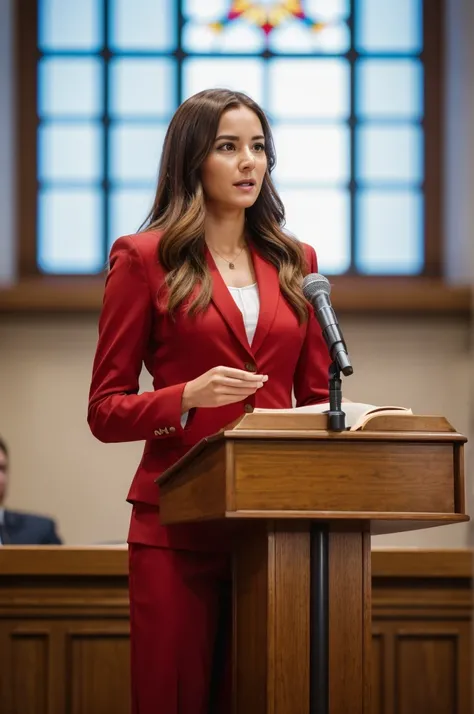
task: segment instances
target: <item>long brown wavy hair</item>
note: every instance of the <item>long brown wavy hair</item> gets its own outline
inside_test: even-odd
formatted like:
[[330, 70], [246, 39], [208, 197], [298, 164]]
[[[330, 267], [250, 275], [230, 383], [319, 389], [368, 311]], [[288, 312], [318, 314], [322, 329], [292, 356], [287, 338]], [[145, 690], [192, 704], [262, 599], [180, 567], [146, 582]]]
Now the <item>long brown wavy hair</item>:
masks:
[[302, 324], [308, 316], [308, 306], [301, 289], [302, 278], [307, 269], [303, 248], [297, 240], [284, 232], [285, 216], [284, 206], [271, 179], [271, 174], [276, 161], [273, 139], [268, 119], [260, 106], [244, 93], [221, 89], [210, 89], [199, 92], [182, 103], [172, 118], [165, 137], [155, 198], [150, 211], [140, 230], [161, 230], [163, 234], [159, 242], [158, 259], [167, 272], [166, 285], [168, 289], [167, 308], [171, 315], [191, 294], [196, 286], [200, 284], [200, 291], [189, 307], [190, 316], [206, 308], [211, 300], [212, 281], [205, 257], [204, 224], [205, 220], [205, 199], [200, 174], [200, 168], [213, 147], [221, 116], [225, 111], [245, 106], [256, 114], [262, 124], [268, 166], [259, 195], [253, 206], [246, 210], [246, 226], [249, 237], [261, 255], [277, 268], [281, 289]]

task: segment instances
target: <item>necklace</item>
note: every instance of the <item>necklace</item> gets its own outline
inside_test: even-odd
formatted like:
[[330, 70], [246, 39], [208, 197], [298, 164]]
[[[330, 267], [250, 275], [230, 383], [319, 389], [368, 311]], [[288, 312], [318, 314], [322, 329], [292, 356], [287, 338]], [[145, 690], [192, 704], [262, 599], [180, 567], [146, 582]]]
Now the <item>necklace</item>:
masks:
[[235, 268], [235, 263], [237, 259], [238, 259], [245, 248], [246, 246], [244, 245], [239, 252], [235, 258], [230, 261], [228, 260], [218, 252], [215, 248], [211, 248], [211, 251], [215, 253], [229, 265], [229, 269], [234, 270]]

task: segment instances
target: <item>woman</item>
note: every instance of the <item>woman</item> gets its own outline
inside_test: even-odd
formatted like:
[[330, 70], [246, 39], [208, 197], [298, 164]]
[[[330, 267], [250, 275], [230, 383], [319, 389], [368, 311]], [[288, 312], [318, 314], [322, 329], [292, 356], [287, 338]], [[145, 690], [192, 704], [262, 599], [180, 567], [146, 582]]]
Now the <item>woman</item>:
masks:
[[[229, 543], [215, 525], [162, 526], [159, 521], [158, 492], [154, 479], [196, 443], [256, 407], [290, 408], [293, 387], [298, 406], [327, 400], [328, 355], [318, 325], [301, 292], [302, 276], [317, 269], [315, 251], [283, 232], [284, 209], [269, 175], [276, 162], [270, 128], [262, 109], [244, 94], [218, 89], [202, 91], [182, 104], [174, 115], [165, 139], [155, 200], [142, 233], [117, 239], [111, 251], [90, 394], [88, 420], [94, 436], [105, 442], [145, 440], [144, 453], [127, 497], [133, 505], [129, 537], [133, 714], [203, 714], [209, 711], [230, 712], [228, 678], [214, 668], [222, 664], [222, 653], [215, 657], [219, 615], [229, 573]], [[153, 377], [154, 392], [138, 394], [139, 377], [143, 362]], [[220, 699], [211, 683], [220, 683]]]

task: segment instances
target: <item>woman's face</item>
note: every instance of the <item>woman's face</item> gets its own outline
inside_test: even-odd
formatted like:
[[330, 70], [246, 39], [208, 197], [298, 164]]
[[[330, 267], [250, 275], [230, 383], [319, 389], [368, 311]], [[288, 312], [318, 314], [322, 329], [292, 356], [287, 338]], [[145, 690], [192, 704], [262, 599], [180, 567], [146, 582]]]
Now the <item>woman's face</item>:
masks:
[[239, 208], [244, 209], [253, 205], [259, 194], [267, 168], [267, 160], [262, 125], [257, 115], [247, 107], [241, 106], [224, 112], [220, 120], [216, 137], [212, 150], [203, 163], [201, 170], [201, 178], [207, 205], [226, 210]]

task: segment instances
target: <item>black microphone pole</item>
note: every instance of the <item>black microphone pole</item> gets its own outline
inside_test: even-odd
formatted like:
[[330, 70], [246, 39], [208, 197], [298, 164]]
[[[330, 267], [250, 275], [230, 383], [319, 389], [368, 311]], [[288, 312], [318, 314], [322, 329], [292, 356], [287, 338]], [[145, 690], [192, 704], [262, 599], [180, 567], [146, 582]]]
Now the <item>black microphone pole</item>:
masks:
[[329, 403], [330, 407], [327, 411], [328, 419], [328, 428], [330, 431], [341, 432], [346, 430], [345, 413], [342, 409], [342, 382], [340, 374], [340, 369], [337, 361], [333, 361], [329, 368]]

